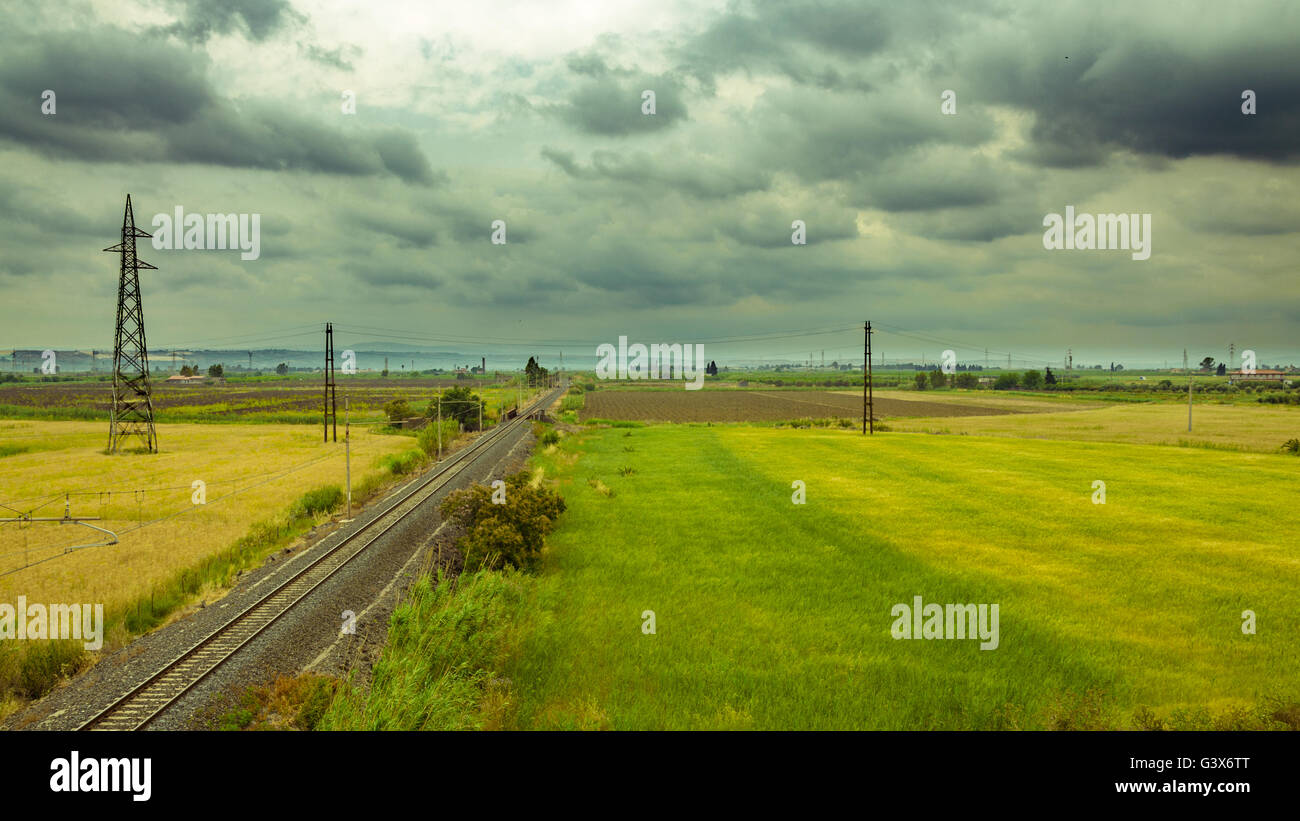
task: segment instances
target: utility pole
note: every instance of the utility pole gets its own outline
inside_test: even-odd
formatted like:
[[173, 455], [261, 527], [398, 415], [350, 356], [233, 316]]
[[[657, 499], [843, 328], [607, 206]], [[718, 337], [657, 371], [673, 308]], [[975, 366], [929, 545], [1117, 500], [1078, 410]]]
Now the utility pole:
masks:
[[337, 413], [336, 392], [334, 372], [333, 335], [332, 323], [326, 322], [326, 329], [325, 372], [324, 421], [324, 441], [330, 441], [331, 421], [333, 425], [333, 439], [337, 443]]
[[441, 402], [441, 394], [439, 392], [437, 402], [437, 446], [438, 450], [437, 457], [437, 461], [441, 461], [442, 457], [442, 439], [441, 435], [442, 427]]
[[1192, 408], [1193, 386], [1192, 375], [1188, 365], [1186, 348], [1184, 351], [1184, 367], [1187, 372], [1188, 378], [1188, 431], [1192, 432]]
[[870, 321], [866, 321], [864, 327], [864, 374], [863, 417], [863, 433], [867, 434], [869, 429], [871, 434], [874, 434], [874, 418], [872, 374], [871, 343], [872, 330]]
[[352, 496], [350, 478], [350, 422], [349, 399], [345, 395], [345, 469], [347, 493], [347, 508], [346, 519], [351, 520], [351, 506]]
[[120, 266], [113, 367], [113, 402], [110, 420], [109, 453], [116, 453], [123, 438], [135, 435], [142, 439], [150, 453], [158, 451], [151, 396], [151, 385], [138, 272], [142, 269], [156, 270], [155, 266], [141, 260], [136, 256], [136, 238], [150, 238], [151, 234], [135, 227], [131, 199], [127, 194], [120, 243], [103, 251], [120, 253]]
[[[250, 372], [252, 369], [252, 352], [248, 351], [249, 367]], [[346, 403], [346, 398], [345, 401]]]

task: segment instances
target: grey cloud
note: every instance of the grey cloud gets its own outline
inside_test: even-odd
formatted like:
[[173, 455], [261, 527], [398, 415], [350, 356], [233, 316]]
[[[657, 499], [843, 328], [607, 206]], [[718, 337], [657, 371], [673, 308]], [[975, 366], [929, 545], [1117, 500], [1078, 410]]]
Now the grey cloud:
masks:
[[257, 43], [292, 25], [305, 22], [305, 16], [295, 11], [288, 0], [169, 0], [168, 5], [177, 11], [182, 19], [168, 26], [159, 27], [159, 31], [199, 43], [206, 42], [211, 36], [238, 33]]
[[725, 165], [712, 158], [684, 161], [653, 157], [642, 152], [626, 156], [609, 151], [594, 151], [589, 165], [581, 165], [571, 153], [544, 147], [540, 153], [571, 177], [581, 180], [598, 180], [625, 184], [643, 192], [648, 187], [682, 193], [702, 199], [719, 199], [767, 189], [771, 181], [771, 174], [760, 169], [746, 169]]

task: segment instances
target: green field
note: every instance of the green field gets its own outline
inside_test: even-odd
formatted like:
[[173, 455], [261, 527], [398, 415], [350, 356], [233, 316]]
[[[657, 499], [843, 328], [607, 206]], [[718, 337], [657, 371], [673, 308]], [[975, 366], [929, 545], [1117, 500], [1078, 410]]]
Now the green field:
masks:
[[[588, 431], [569, 437], [537, 458], [545, 479], [557, 481], [569, 507], [550, 540], [529, 629], [503, 670], [513, 690], [505, 726], [524, 728], [765, 728], [794, 729], [1131, 728], [1159, 719], [1174, 727], [1274, 727], [1300, 697], [1300, 565], [1296, 495], [1300, 459], [1294, 456], [1103, 442], [892, 433], [869, 438], [837, 431], [674, 425]], [[920, 594], [926, 603], [998, 603], [1001, 644], [989, 651], [968, 640], [894, 640], [890, 609]], [[806, 482], [807, 504], [791, 503], [793, 481]], [[1093, 504], [1093, 480], [1106, 482], [1106, 505]], [[642, 634], [644, 610], [655, 611], [657, 634]], [[1257, 614], [1257, 634], [1241, 630], [1246, 609]]]

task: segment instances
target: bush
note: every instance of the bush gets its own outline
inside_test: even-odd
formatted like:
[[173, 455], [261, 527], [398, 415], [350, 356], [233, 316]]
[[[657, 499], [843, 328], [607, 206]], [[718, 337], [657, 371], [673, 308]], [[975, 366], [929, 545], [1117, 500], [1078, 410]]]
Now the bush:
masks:
[[412, 449], [396, 455], [387, 455], [381, 458], [379, 462], [380, 466], [395, 476], [401, 476], [417, 470], [423, 463], [426, 455], [421, 451]]
[[456, 522], [468, 531], [460, 543], [466, 570], [513, 568], [529, 569], [540, 554], [546, 536], [553, 528], [558, 517], [565, 509], [565, 503], [558, 493], [548, 488], [530, 486], [528, 472], [520, 472], [505, 478], [505, 504], [494, 504], [491, 500], [493, 491], [485, 485], [479, 485], [452, 493], [443, 500], [440, 510], [444, 520]]
[[1005, 373], [998, 376], [993, 386], [995, 390], [1010, 390], [1018, 387], [1018, 379], [1016, 374], [1010, 373]]
[[915, 388], [918, 390], [926, 390], [928, 383], [927, 377], [925, 372], [917, 372], [915, 375]]
[[1027, 370], [1023, 376], [1023, 385], [1026, 389], [1033, 390], [1041, 388], [1043, 381], [1043, 377], [1041, 372], [1034, 370]]
[[947, 377], [942, 370], [929, 371], [929, 380], [932, 388], [941, 388], [947, 386]]
[[409, 405], [406, 400], [401, 398], [390, 401], [384, 405], [384, 413], [391, 422], [397, 422], [409, 418], [412, 414]]
[[296, 518], [310, 518], [322, 513], [329, 513], [341, 506], [345, 497], [344, 491], [337, 485], [329, 485], [312, 490], [303, 495], [291, 508], [291, 517]]
[[954, 381], [955, 386], [959, 388], [974, 388], [978, 387], [978, 378], [974, 373], [968, 372], [961, 372], [956, 375]]
[[[431, 456], [436, 455], [438, 448], [438, 424], [435, 419], [424, 427], [417, 436], [417, 441], [423, 452]], [[442, 421], [442, 446], [445, 451], [451, 442], [459, 435], [459, 423], [454, 419], [445, 417]]]
[[1282, 449], [1285, 452], [1297, 455], [1300, 455], [1300, 439], [1292, 438], [1283, 444]]

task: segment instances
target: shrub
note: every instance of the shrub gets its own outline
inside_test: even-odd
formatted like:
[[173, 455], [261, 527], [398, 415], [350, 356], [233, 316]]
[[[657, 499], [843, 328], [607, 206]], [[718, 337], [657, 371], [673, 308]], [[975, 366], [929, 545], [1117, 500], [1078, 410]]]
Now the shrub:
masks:
[[345, 495], [343, 490], [337, 485], [329, 485], [309, 491], [301, 497], [291, 508], [291, 517], [296, 518], [311, 518], [318, 514], [331, 512], [339, 507], [343, 503]]
[[384, 405], [384, 413], [391, 422], [397, 422], [409, 418], [412, 414], [410, 407], [406, 400], [400, 398], [390, 401]]
[[947, 386], [947, 377], [942, 370], [929, 371], [929, 380], [932, 388], [941, 388]]
[[955, 386], [959, 388], [974, 388], [978, 387], [978, 377], [974, 374], [970, 372], [961, 372], [956, 375], [954, 381]]
[[443, 519], [458, 523], [468, 531], [460, 543], [466, 570], [512, 568], [525, 569], [532, 566], [540, 554], [544, 540], [565, 508], [565, 503], [558, 493], [546, 487], [531, 487], [527, 471], [506, 477], [505, 504], [495, 504], [490, 500], [494, 492], [482, 484], [454, 492], [443, 500], [440, 509]]
[[425, 461], [425, 455], [421, 450], [413, 449], [399, 454], [392, 454], [381, 457], [378, 462], [379, 466], [394, 476], [401, 476], [417, 470]]
[[915, 375], [915, 388], [918, 390], [926, 390], [928, 383], [927, 377], [925, 372], [917, 372]]
[[[438, 424], [435, 419], [424, 427], [417, 436], [417, 442], [424, 453], [431, 456], [436, 454], [438, 447], [438, 439], [439, 433]], [[441, 441], [443, 449], [446, 449], [459, 433], [459, 423], [453, 418], [443, 418], [442, 423]]]
[[1029, 370], [1024, 373], [1022, 382], [1025, 389], [1035, 390], [1040, 388], [1043, 383], [1043, 378], [1042, 373], [1036, 370]]
[[993, 386], [995, 390], [1008, 390], [1015, 389], [1018, 385], [1018, 379], [1016, 374], [1010, 373], [1005, 373], [998, 376]]
[[1300, 439], [1293, 438], [1282, 444], [1282, 451], [1296, 455], [1300, 455]]

